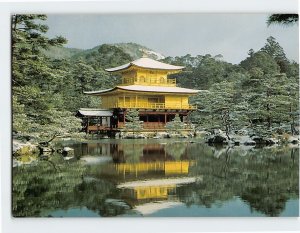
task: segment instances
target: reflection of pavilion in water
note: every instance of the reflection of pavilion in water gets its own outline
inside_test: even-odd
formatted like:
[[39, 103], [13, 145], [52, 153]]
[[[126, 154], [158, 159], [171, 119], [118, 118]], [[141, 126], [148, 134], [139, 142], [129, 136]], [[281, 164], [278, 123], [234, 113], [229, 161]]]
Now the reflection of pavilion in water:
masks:
[[[122, 197], [132, 204], [135, 205], [160, 200], [160, 201], [164, 200], [173, 201], [177, 200], [176, 192], [176, 188], [181, 185], [189, 183], [191, 179], [188, 175], [190, 167], [194, 165], [196, 161], [189, 160], [187, 152], [187, 143], [171, 143], [166, 145], [158, 144], [148, 144], [140, 146], [136, 145], [123, 145], [117, 149], [119, 149], [118, 157], [114, 157], [114, 161], [119, 161], [113, 165], [119, 175], [121, 175], [125, 182], [123, 186], [121, 184]], [[132, 183], [134, 184], [131, 186], [127, 184]]]
[[155, 179], [143, 181], [126, 182], [118, 185], [118, 186], [123, 192], [123, 197], [128, 200], [132, 203], [139, 204], [147, 202], [160, 200], [176, 201], [178, 200], [176, 194], [176, 188], [180, 186], [190, 184], [196, 182], [196, 177], [188, 177], [183, 177], [169, 178], [159, 179]]
[[176, 191], [176, 185], [166, 185], [162, 186], [152, 186], [140, 187], [136, 187], [132, 189], [129, 189], [125, 190], [124, 194], [126, 193], [138, 200], [153, 199], [161, 199], [165, 200], [168, 199], [168, 195], [173, 191]]
[[137, 179], [140, 175], [149, 174], [151, 177], [151, 174], [155, 175], [156, 174], [160, 176], [175, 175], [188, 174], [190, 165], [191, 166], [196, 162], [188, 160], [188, 157], [185, 143], [180, 143], [181, 150], [177, 150], [175, 155], [168, 147], [174, 147], [174, 145], [169, 146], [164, 144], [142, 144], [138, 145], [126, 144], [119, 145], [116, 151], [112, 155], [114, 163], [115, 169], [119, 175], [122, 175], [124, 179], [131, 177], [133, 174]]
[[189, 160], [187, 153], [187, 143], [179, 142], [180, 143], [156, 144], [133, 144], [103, 143], [82, 143], [80, 147], [75, 148], [75, 154], [82, 156], [88, 155], [95, 156], [111, 156], [115, 164], [127, 164], [148, 163], [160, 161], [179, 161]]
[[195, 161], [154, 161], [156, 162], [151, 162], [129, 163], [125, 163], [115, 164], [115, 167], [118, 173], [119, 174], [123, 174], [124, 178], [126, 177], [126, 174], [134, 174], [137, 178], [139, 174], [144, 173], [154, 172], [158, 172], [162, 171], [164, 175], [171, 175], [188, 174], [190, 166], [194, 165]]
[[[113, 158], [113, 164], [105, 164], [101, 169], [101, 174], [107, 177], [114, 177], [118, 183], [126, 184], [120, 188], [122, 198], [134, 205], [158, 200], [162, 201], [163, 200], [177, 200], [176, 193], [176, 188], [179, 186], [190, 183], [192, 177], [188, 177], [190, 167], [194, 165], [196, 161], [189, 160], [187, 152], [188, 143], [184, 142], [161, 144], [141, 144], [125, 144], [104, 144], [88, 144], [88, 148], [85, 149], [88, 154], [109, 155]], [[132, 183], [136, 184], [132, 186], [127, 186], [126, 183]], [[145, 180], [150, 182], [144, 182]]]

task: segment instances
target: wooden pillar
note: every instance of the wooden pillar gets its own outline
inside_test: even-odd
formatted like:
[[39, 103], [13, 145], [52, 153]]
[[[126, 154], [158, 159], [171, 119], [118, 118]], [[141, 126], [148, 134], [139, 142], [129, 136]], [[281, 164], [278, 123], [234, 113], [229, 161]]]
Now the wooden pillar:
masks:
[[167, 114], [166, 113], [164, 114], [165, 118], [165, 125], [167, 122]]
[[188, 111], [186, 115], [186, 122], [189, 122], [190, 115], [191, 111]]
[[125, 107], [125, 94], [123, 94], [123, 107]]
[[137, 107], [137, 94], [135, 97], [135, 107]]
[[125, 119], [126, 111], [124, 109], [123, 114], [123, 123], [125, 127]]
[[101, 124], [101, 119], [100, 121], [101, 117], [98, 117], [97, 128], [97, 133], [99, 133], [99, 131]]
[[181, 98], [181, 110], [182, 108], [182, 96]]
[[87, 125], [86, 132], [88, 135], [89, 131], [89, 117], [87, 117]]

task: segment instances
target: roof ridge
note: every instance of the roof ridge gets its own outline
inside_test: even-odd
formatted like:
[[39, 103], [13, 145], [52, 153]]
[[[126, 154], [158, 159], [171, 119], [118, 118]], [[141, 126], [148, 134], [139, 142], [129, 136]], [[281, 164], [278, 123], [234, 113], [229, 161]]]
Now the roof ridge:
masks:
[[169, 64], [159, 61], [153, 59], [148, 57], [142, 57], [128, 63], [124, 64], [120, 66], [104, 69], [109, 72], [114, 72], [123, 70], [128, 68], [133, 65], [136, 66], [143, 68], [163, 70], [181, 70], [186, 67], [182, 66], [177, 66]]

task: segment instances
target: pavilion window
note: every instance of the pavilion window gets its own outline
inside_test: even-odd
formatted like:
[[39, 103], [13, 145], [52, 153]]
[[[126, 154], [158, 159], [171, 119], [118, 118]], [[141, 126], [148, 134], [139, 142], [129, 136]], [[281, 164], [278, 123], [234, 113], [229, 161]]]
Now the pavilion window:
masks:
[[151, 103], [159, 103], [159, 98], [157, 97], [151, 97], [153, 98], [148, 98], [148, 102]]
[[142, 83], [146, 82], [146, 80], [144, 76], [140, 76], [140, 82], [144, 82]]

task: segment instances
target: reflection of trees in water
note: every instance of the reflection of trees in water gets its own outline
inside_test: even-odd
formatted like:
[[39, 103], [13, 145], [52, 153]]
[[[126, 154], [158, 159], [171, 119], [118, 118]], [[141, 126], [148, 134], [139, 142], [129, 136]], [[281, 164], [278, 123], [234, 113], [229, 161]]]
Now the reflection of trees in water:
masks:
[[[22, 166], [13, 169], [13, 186], [12, 193], [13, 215], [17, 217], [30, 216], [40, 216], [42, 210], [49, 210], [57, 208], [65, 208], [72, 204], [73, 204], [73, 190], [75, 186], [82, 182], [82, 176], [84, 169], [78, 162], [70, 163], [66, 162], [58, 156], [54, 156], [50, 158], [51, 163], [48, 161], [41, 161], [35, 166]], [[55, 170], [53, 164], [54, 164], [56, 168]]]
[[203, 205], [207, 207], [218, 201], [225, 201], [237, 196], [249, 204], [251, 208], [270, 216], [278, 216], [284, 210], [287, 200], [291, 198], [298, 198], [298, 169], [299, 157], [294, 155], [299, 153], [298, 149], [292, 149], [285, 147], [254, 149], [247, 151], [246, 156], [240, 156], [242, 153], [241, 149], [235, 149], [226, 150], [218, 157], [214, 157], [215, 150], [199, 144], [191, 147], [189, 151], [192, 158], [197, 159], [197, 165], [191, 169], [193, 175], [203, 175], [203, 182], [193, 186], [180, 187], [177, 192], [181, 200], [188, 205], [194, 204]]
[[123, 144], [122, 147], [124, 154], [124, 155], [126, 162], [139, 162], [141, 157], [143, 156], [143, 151], [144, 145], [142, 144]]
[[251, 208], [263, 213], [269, 216], [279, 216], [282, 211], [284, 210], [285, 206], [286, 203], [289, 198], [290, 194], [286, 193], [287, 190], [283, 189], [278, 189], [274, 187], [264, 187], [264, 185], [259, 185], [259, 184], [254, 187], [248, 188], [241, 194], [241, 198], [247, 202], [248, 202]]
[[179, 160], [182, 159], [183, 156], [186, 155], [187, 143], [185, 142], [174, 142], [172, 143], [168, 143], [165, 145], [165, 149], [166, 153], [172, 156], [175, 160]]
[[[242, 199], [249, 203], [250, 207], [269, 216], [277, 216], [284, 210], [287, 200], [291, 198], [298, 198], [299, 187], [298, 174], [298, 168], [299, 158], [292, 157], [291, 154], [295, 153], [295, 149], [289, 149], [286, 147], [281, 148], [267, 148], [257, 151], [253, 151], [250, 153], [252, 157], [252, 163], [247, 164], [246, 168], [249, 174], [246, 181], [246, 186], [240, 195]], [[294, 163], [296, 159], [298, 163]]]
[[111, 155], [115, 163], [134, 162], [138, 162], [140, 158], [143, 154], [143, 149], [144, 145], [143, 144], [133, 143], [120, 143], [118, 144], [111, 144], [110, 149]]
[[77, 186], [74, 190], [74, 203], [78, 203], [79, 206], [85, 206], [89, 209], [97, 213], [102, 216], [115, 216], [124, 213], [125, 210], [123, 206], [110, 204], [111, 203], [106, 203], [107, 198], [119, 197], [119, 192], [113, 183], [103, 180], [96, 179], [90, 182], [83, 182]]
[[[202, 205], [209, 208], [214, 204], [226, 201], [238, 196], [244, 201], [249, 204], [250, 208], [270, 216], [279, 216], [284, 209], [287, 200], [298, 197], [298, 180], [299, 148], [292, 149], [285, 147], [254, 149], [245, 151], [238, 147], [229, 149], [225, 147], [223, 151], [219, 156], [215, 156], [222, 148], [215, 149], [204, 144], [197, 144], [171, 143], [166, 149], [166, 153], [178, 153], [176, 159], [181, 158], [186, 154], [197, 163], [189, 168], [189, 176], [203, 176], [203, 181], [195, 184], [184, 185], [176, 188], [176, 194], [180, 200], [188, 205]], [[122, 195], [116, 187], [116, 180], [101, 175], [101, 171], [108, 166], [104, 164], [83, 167], [80, 162], [66, 162], [59, 156], [52, 156], [49, 161], [41, 161], [35, 166], [21, 166], [13, 169], [13, 216], [41, 216], [47, 211], [58, 209], [66, 209], [76, 206], [85, 206], [89, 209], [97, 212], [103, 216], [114, 216], [123, 213], [129, 209], [125, 202], [119, 202], [114, 199], [122, 199]], [[122, 148], [122, 156], [134, 161], [143, 155], [144, 145], [128, 145]], [[108, 198], [114, 198], [112, 202], [107, 202]]]
[[[81, 207], [85, 206], [89, 209], [94, 211], [103, 216], [113, 216], [125, 212], [122, 206], [105, 204], [105, 200], [110, 197], [118, 196], [118, 192], [114, 184], [106, 180], [96, 179], [91, 177], [83, 178], [87, 170], [80, 162], [66, 162], [58, 156], [53, 156], [50, 163], [47, 161], [41, 161], [35, 166], [25, 166], [14, 168], [13, 173], [13, 215], [16, 217], [38, 217], [57, 209], [67, 209], [76, 206]], [[54, 164], [57, 169], [54, 169], [53, 164]]]

